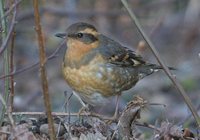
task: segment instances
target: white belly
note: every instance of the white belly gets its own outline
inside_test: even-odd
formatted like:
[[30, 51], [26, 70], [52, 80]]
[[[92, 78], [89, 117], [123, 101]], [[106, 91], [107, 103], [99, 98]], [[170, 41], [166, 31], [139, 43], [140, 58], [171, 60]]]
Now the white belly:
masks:
[[101, 95], [103, 94], [98, 93], [94, 93], [89, 96], [85, 96], [82, 94], [77, 93], [81, 98], [83, 101], [93, 106], [101, 106], [107, 104], [109, 101], [109, 97], [105, 97]]

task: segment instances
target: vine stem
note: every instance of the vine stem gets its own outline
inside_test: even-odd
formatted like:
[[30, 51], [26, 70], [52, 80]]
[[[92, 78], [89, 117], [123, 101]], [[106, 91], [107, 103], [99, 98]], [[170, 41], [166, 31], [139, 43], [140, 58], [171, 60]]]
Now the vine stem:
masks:
[[140, 23], [139, 22], [137, 18], [128, 5], [127, 0], [121, 0], [121, 1], [125, 8], [128, 12], [132, 20], [136, 26], [139, 32], [142, 36], [143, 38], [147, 43], [150, 49], [156, 58], [158, 62], [163, 68], [164, 71], [169, 78], [171, 80], [175, 87], [178, 91], [178, 92], [183, 98], [188, 107], [193, 115], [194, 119], [195, 119], [198, 126], [199, 128], [200, 126], [200, 118], [195, 108], [194, 108], [190, 99], [179, 82], [178, 81], [172, 74], [169, 69], [164, 63], [161, 59], [161, 58], [158, 52], [155, 48], [155, 47], [149, 38], [145, 33], [142, 28]]

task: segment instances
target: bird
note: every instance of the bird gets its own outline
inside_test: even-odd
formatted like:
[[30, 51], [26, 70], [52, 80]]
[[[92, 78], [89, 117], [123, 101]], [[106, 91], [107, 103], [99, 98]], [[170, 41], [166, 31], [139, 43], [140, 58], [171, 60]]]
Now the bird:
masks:
[[[85, 106], [88, 104], [92, 106], [100, 106], [105, 104], [109, 102], [109, 98], [115, 96], [119, 97], [123, 92], [132, 88], [136, 85], [136, 83], [145, 77], [163, 68], [160, 66], [155, 64], [149, 63], [142, 58], [142, 56], [137, 54], [132, 50], [120, 44], [120, 43], [101, 33], [96, 29], [96, 27], [88, 23], [82, 22], [78, 22], [69, 26], [64, 33], [58, 33], [54, 36], [65, 39], [67, 48], [63, 59], [62, 68], [62, 72], [67, 84], [71, 87], [75, 94], [79, 99], [81, 103]], [[118, 109], [118, 102], [117, 104], [114, 117], [116, 116]]]

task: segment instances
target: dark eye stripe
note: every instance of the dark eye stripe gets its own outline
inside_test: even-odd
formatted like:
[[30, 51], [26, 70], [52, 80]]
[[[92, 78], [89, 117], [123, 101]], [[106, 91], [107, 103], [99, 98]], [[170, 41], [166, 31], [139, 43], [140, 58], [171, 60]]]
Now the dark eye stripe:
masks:
[[87, 33], [83, 33], [83, 37], [84, 35], [85, 37], [90, 39], [92, 42], [93, 40], [93, 42], [98, 40], [94, 35]]
[[77, 36], [78, 38], [82, 38], [83, 37], [83, 33], [78, 33]]
[[92, 43], [98, 40], [99, 39], [95, 36], [89, 33], [78, 33], [74, 34], [68, 34], [68, 37], [74, 38], [83, 42], [87, 44], [88, 43]]

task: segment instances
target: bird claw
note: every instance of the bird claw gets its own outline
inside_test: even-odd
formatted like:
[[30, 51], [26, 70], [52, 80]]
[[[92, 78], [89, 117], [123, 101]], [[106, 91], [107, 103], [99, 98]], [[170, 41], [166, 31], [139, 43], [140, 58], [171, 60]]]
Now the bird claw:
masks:
[[119, 116], [120, 116], [118, 112], [114, 112], [116, 113], [111, 117], [107, 118], [107, 119], [106, 123], [109, 124], [111, 124], [113, 122], [118, 122], [119, 118]]
[[78, 114], [78, 118], [80, 118], [81, 114], [83, 114], [87, 115], [88, 112], [89, 114], [89, 105], [88, 104], [84, 106], [79, 110]]

